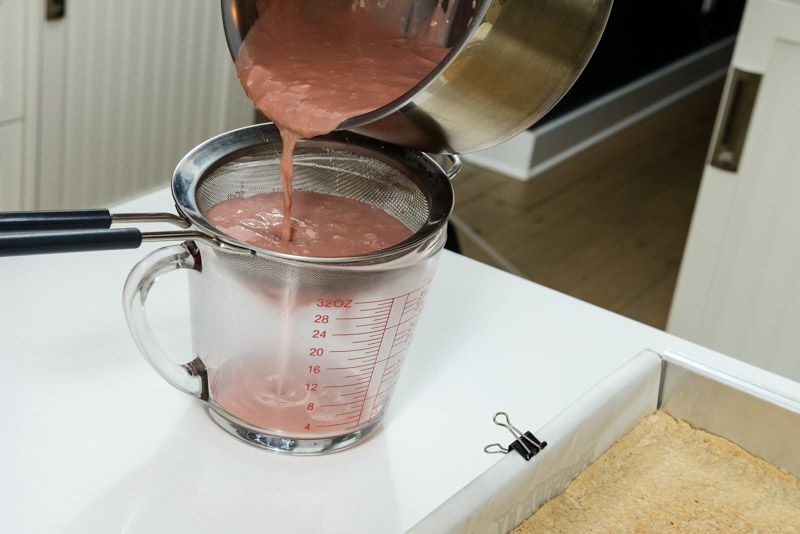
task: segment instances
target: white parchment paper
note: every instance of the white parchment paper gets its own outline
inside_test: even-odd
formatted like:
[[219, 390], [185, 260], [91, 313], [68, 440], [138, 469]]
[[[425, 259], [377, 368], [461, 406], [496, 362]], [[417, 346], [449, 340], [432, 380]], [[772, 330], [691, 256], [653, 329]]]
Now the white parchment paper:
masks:
[[611, 446], [615, 441], [631, 430], [640, 419], [657, 409], [661, 362], [658, 354], [645, 350], [593, 388], [542, 428], [534, 432], [537, 438], [548, 442], [548, 446], [528, 463], [516, 451], [508, 454], [415, 526], [411, 531], [416, 534], [423, 533], [463, 532], [478, 533], [504, 533], [512, 530], [544, 503], [564, 491], [573, 478]]

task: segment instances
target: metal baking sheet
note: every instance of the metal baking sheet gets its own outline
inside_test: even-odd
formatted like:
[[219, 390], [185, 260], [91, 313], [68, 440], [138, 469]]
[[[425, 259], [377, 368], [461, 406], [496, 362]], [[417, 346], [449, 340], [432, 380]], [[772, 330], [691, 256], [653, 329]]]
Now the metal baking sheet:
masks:
[[540, 506], [563, 491], [574, 478], [646, 415], [660, 409], [698, 428], [726, 438], [754, 454], [800, 477], [800, 400], [673, 352], [659, 353], [643, 351], [588, 392], [542, 428], [535, 431], [536, 436], [550, 444], [528, 463], [515, 453], [509, 454], [417, 524], [411, 532], [508, 532], [528, 517]]
[[800, 477], [800, 401], [747, 380], [697, 362], [685, 356], [667, 351], [662, 357], [663, 361], [659, 397], [659, 408], [676, 418], [684, 420], [692, 426], [726, 438], [753, 454]]

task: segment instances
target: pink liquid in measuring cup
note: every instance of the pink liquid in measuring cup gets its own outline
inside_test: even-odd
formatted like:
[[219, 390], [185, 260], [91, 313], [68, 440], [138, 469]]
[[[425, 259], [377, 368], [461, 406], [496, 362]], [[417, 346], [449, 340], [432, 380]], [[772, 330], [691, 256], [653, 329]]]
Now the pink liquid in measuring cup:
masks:
[[[266, 296], [280, 314], [263, 326], [277, 332], [276, 342], [264, 347], [260, 354], [235, 355], [210, 372], [213, 399], [230, 414], [263, 428], [292, 433], [322, 432], [346, 428], [354, 422], [347, 419], [362, 408], [370, 385], [362, 383], [368, 367], [352, 369], [360, 375], [357, 381], [344, 368], [363, 365], [374, 365], [382, 359], [385, 366], [400, 360], [404, 346], [399, 337], [384, 349], [391, 351], [379, 358], [375, 328], [388, 326], [392, 303], [362, 304], [345, 299], [319, 299], [317, 293], [285, 287], [283, 292]], [[409, 238], [411, 230], [398, 220], [381, 210], [352, 199], [308, 191], [295, 191], [292, 241], [282, 241], [279, 236], [283, 217], [281, 192], [262, 194], [247, 198], [231, 198], [215, 205], [205, 214], [208, 221], [231, 237], [258, 247], [305, 256], [338, 257], [359, 255], [384, 249]], [[394, 322], [401, 323], [396, 328], [411, 329], [417, 308], [407, 297], [396, 304], [403, 307]], [[396, 373], [386, 373], [384, 368], [376, 380], [379, 388], [371, 393], [378, 401], [387, 396]], [[297, 330], [304, 330], [306, 337], [295, 338]], [[306, 329], [298, 328], [306, 316]], [[332, 286], [329, 292], [345, 291]], [[333, 363], [338, 355], [344, 363]], [[354, 345], [342, 346], [352, 339]]]
[[[325, 429], [326, 415], [331, 416], [330, 412], [321, 411], [321, 406], [340, 403], [341, 399], [335, 390], [327, 390], [309, 391], [310, 386], [308, 377], [296, 376], [274, 369], [266, 369], [263, 361], [250, 361], [246, 358], [234, 358], [217, 370], [212, 380], [215, 401], [229, 413], [243, 420], [266, 429], [272, 429], [295, 434], [312, 430], [318, 432]], [[323, 399], [320, 393], [326, 395]]]

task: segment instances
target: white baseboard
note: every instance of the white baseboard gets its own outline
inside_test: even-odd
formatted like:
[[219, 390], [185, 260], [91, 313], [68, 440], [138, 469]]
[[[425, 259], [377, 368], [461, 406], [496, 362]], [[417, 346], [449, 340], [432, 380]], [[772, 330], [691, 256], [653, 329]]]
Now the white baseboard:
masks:
[[682, 98], [725, 76], [730, 62], [736, 37], [730, 37], [700, 50], [543, 125], [525, 131], [506, 142], [486, 150], [462, 156], [470, 163], [526, 181], [570, 157]]

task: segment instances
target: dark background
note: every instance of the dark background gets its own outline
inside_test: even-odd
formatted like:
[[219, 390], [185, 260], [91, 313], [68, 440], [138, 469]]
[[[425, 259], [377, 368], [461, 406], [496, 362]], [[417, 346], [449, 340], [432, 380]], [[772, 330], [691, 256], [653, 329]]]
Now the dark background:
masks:
[[615, 0], [612, 8], [607, 26], [595, 52], [583, 73], [569, 92], [537, 125], [544, 123], [566, 113], [694, 52], [736, 33], [742, 16], [745, 0], [717, 0], [708, 14], [702, 12], [702, 0]]

